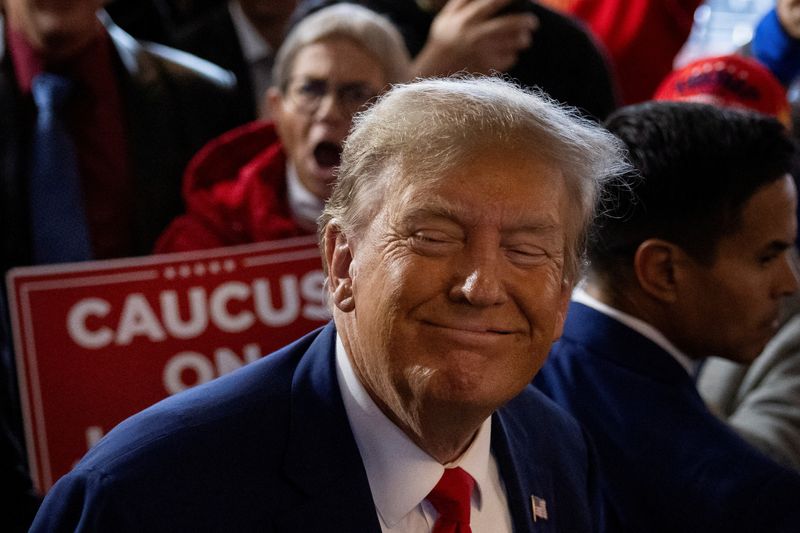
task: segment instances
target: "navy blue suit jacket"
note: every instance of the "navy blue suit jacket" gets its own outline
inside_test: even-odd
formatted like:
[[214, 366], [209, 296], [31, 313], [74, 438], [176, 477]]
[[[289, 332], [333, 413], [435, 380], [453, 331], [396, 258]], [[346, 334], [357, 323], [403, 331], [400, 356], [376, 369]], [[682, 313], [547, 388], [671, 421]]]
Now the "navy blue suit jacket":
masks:
[[547, 362], [533, 383], [575, 416], [586, 427], [598, 450], [603, 490], [610, 504], [609, 522], [618, 530], [644, 532], [800, 532], [800, 476], [777, 465], [745, 442], [706, 408], [686, 370], [670, 355], [653, 342], [619, 322], [587, 306], [573, 302], [569, 308], [563, 336], [554, 346]]
[[[332, 324], [275, 353], [222, 378], [167, 399], [120, 424], [89, 452], [74, 470], [53, 486], [33, 524], [33, 532], [76, 531], [194, 531], [381, 532], [363, 464], [347, 420], [336, 377], [335, 360], [335, 329]], [[530, 386], [493, 416], [492, 446], [506, 489], [515, 531], [596, 532], [601, 519], [593, 453], [577, 423]], [[532, 524], [531, 494], [546, 500], [548, 519]]]

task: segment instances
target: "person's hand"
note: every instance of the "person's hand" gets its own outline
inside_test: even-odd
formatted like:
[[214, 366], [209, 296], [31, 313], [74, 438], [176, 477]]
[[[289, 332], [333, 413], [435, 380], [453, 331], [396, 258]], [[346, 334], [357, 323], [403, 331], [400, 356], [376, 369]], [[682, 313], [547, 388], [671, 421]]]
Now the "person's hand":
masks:
[[779, 21], [786, 32], [794, 39], [800, 39], [800, 0], [777, 0], [776, 8]]
[[447, 75], [463, 70], [473, 73], [487, 74], [493, 71], [504, 72], [511, 68], [516, 62], [520, 52], [530, 46], [534, 31], [538, 26], [539, 20], [531, 13], [515, 13], [504, 15], [496, 15], [511, 0], [449, 0], [435, 18], [425, 45], [414, 61], [414, 71], [419, 76]]

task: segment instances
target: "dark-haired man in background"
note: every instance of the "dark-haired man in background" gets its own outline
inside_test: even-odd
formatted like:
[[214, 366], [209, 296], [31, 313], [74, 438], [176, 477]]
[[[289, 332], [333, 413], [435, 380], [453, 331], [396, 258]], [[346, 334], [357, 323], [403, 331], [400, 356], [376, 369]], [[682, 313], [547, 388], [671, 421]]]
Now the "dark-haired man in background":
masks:
[[657, 102], [624, 108], [610, 117], [606, 126], [626, 143], [639, 173], [629, 173], [609, 191], [612, 202], [595, 222], [589, 241], [589, 273], [585, 285], [574, 293], [563, 334], [534, 383], [586, 426], [599, 449], [603, 486], [613, 514], [622, 530], [657, 532], [783, 532], [796, 531], [800, 520], [800, 476], [776, 464], [748, 444], [708, 411], [693, 384], [693, 366], [698, 359], [714, 354], [738, 361], [752, 361], [776, 331], [780, 301], [798, 288], [789, 251], [795, 240], [797, 192], [789, 170], [793, 146], [779, 121], [760, 115], [721, 109], [701, 104]]

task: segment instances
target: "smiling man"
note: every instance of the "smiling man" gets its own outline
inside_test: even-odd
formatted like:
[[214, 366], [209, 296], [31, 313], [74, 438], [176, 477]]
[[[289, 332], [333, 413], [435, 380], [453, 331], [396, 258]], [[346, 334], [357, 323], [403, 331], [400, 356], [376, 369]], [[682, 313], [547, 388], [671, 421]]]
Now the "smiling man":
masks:
[[604, 492], [612, 510], [611, 529], [625, 531], [672, 532], [795, 532], [800, 522], [800, 477], [763, 456], [708, 411], [695, 388], [692, 376], [696, 362], [711, 354], [742, 362], [753, 361], [777, 329], [780, 300], [798, 289], [790, 251], [796, 236], [797, 191], [789, 170], [794, 147], [780, 122], [764, 115], [721, 109], [703, 104], [655, 102], [621, 109], [610, 117], [607, 126], [625, 142], [638, 171], [608, 191], [615, 199], [594, 223], [588, 247], [590, 264], [587, 282], [574, 295], [562, 337], [534, 382], [586, 426], [598, 449]]
[[496, 78], [424, 80], [394, 88], [357, 119], [344, 147], [339, 177], [319, 224], [334, 321], [284, 349], [223, 378], [171, 398], [119, 425], [52, 489], [32, 531], [136, 531], [455, 532], [598, 531], [603, 527], [592, 451], [579, 425], [529, 385], [561, 328], [600, 181], [620, 169], [619, 143], [607, 132], [541, 97]]

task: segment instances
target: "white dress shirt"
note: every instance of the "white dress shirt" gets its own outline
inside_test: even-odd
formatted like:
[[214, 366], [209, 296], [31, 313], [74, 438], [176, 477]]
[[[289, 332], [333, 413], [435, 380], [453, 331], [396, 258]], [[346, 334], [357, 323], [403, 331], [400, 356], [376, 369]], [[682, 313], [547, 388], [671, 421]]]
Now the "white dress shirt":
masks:
[[305, 187], [300, 180], [294, 165], [287, 163], [286, 173], [287, 185], [287, 194], [290, 211], [297, 224], [307, 230], [313, 232], [317, 231], [317, 220], [321, 214], [325, 203]]
[[693, 375], [695, 363], [686, 355], [676, 347], [659, 331], [648, 323], [612, 307], [602, 302], [590, 295], [580, 287], [577, 287], [572, 294], [572, 300], [592, 308], [599, 312], [612, 318], [632, 329], [655, 343], [669, 354], [686, 370], [689, 375]]
[[341, 340], [337, 335], [336, 359], [338, 380], [347, 416], [363, 461], [382, 531], [386, 533], [412, 533], [431, 532], [438, 513], [425, 498], [438, 482], [446, 467], [460, 467], [470, 474], [475, 481], [471, 504], [471, 528], [474, 533], [503, 533], [512, 531], [512, 524], [504, 486], [495, 460], [491, 453], [491, 418], [486, 419], [468, 449], [455, 462], [443, 465], [421, 449], [378, 408], [356, 376]]

